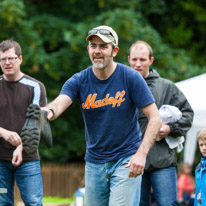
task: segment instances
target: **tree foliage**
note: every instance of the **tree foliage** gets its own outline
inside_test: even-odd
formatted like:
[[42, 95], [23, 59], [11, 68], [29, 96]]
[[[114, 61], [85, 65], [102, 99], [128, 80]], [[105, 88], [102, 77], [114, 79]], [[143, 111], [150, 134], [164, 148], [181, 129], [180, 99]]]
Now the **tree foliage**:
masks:
[[[23, 58], [22, 71], [42, 81], [46, 85], [48, 100], [49, 102], [55, 98], [59, 93], [64, 82], [75, 73], [87, 68], [91, 63], [88, 56], [86, 39], [87, 33], [92, 27], [105, 24], [111, 26], [117, 31], [119, 38], [119, 45], [120, 49], [115, 61], [128, 64], [129, 47], [137, 40], [143, 40], [148, 42], [152, 46], [155, 59], [154, 66], [159, 71], [162, 76], [175, 81], [179, 81], [205, 72], [206, 67], [204, 63], [205, 51], [205, 28], [206, 16], [204, 11], [205, 5], [205, 0], [190, 0], [184, 1], [174, 0], [170, 1], [162, 0], [152, 0], [148, 1], [138, 0], [119, 1], [117, 0], [88, 0], [86, 3], [82, 0], [0, 0], [0, 6], [1, 40], [13, 38], [21, 44], [23, 52]], [[84, 125], [81, 115], [78, 100], [60, 117], [51, 123], [54, 141], [54, 145], [51, 149], [47, 149], [44, 144], [40, 144], [40, 153], [43, 161], [52, 161], [65, 162], [73, 160], [82, 160], [85, 152], [84, 129]]]

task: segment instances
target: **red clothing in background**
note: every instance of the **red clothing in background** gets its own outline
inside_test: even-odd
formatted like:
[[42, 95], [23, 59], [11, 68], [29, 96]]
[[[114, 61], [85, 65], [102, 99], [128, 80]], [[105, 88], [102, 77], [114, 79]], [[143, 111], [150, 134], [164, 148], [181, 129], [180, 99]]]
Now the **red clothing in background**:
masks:
[[195, 189], [194, 179], [193, 177], [189, 175], [181, 174], [178, 178], [177, 184], [178, 190], [178, 199], [183, 199], [183, 192], [187, 192], [190, 196], [194, 193]]

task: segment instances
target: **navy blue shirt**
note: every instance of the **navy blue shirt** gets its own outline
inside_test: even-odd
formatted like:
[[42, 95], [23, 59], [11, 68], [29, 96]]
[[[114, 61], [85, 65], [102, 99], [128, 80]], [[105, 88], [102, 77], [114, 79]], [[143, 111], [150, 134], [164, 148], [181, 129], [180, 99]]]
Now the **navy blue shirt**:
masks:
[[85, 134], [87, 149], [86, 148], [85, 160], [94, 163], [103, 163], [122, 158], [135, 153], [141, 143], [141, 134], [138, 123], [138, 110], [145, 106], [154, 102], [152, 95], [145, 82], [145, 81], [139, 73], [133, 69], [125, 65], [118, 63], [116, 68], [112, 75], [107, 80], [99, 80], [94, 74], [91, 66], [84, 70], [74, 75], [66, 81], [59, 95], [68, 95], [73, 101], [77, 98], [80, 100], [81, 108], [85, 125]]

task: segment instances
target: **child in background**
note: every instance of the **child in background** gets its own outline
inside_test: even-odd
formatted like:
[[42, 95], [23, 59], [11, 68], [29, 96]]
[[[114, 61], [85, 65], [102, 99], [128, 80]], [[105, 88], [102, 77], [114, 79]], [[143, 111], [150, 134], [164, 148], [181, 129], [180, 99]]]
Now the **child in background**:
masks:
[[193, 176], [192, 175], [192, 166], [185, 162], [183, 162], [180, 167], [178, 179], [177, 183], [178, 191], [178, 201], [183, 203], [186, 205], [193, 206], [194, 204], [195, 185], [195, 180]]
[[206, 206], [206, 129], [202, 129], [198, 136], [198, 142], [200, 151], [202, 155], [201, 160], [201, 161], [197, 166], [195, 172], [196, 189], [195, 196], [195, 201], [194, 206]]

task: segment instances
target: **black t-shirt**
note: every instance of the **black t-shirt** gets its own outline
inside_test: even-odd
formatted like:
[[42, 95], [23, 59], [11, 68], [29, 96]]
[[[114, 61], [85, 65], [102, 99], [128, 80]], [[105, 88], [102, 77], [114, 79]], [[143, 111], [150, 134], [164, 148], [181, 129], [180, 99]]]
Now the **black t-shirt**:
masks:
[[[36, 104], [42, 106], [46, 106], [46, 91], [44, 85], [40, 82], [33, 78], [25, 74], [20, 80], [16, 81], [8, 81], [4, 80], [3, 76], [0, 76], [0, 127], [12, 131], [16, 132], [20, 135], [21, 131], [26, 119], [26, 110], [30, 104]], [[11, 145], [10, 143], [6, 141], [2, 138], [0, 138], [0, 160], [10, 161], [12, 160], [13, 152], [16, 147]], [[28, 154], [23, 150], [23, 161], [39, 160], [39, 156], [38, 151], [34, 152], [35, 153]]]

